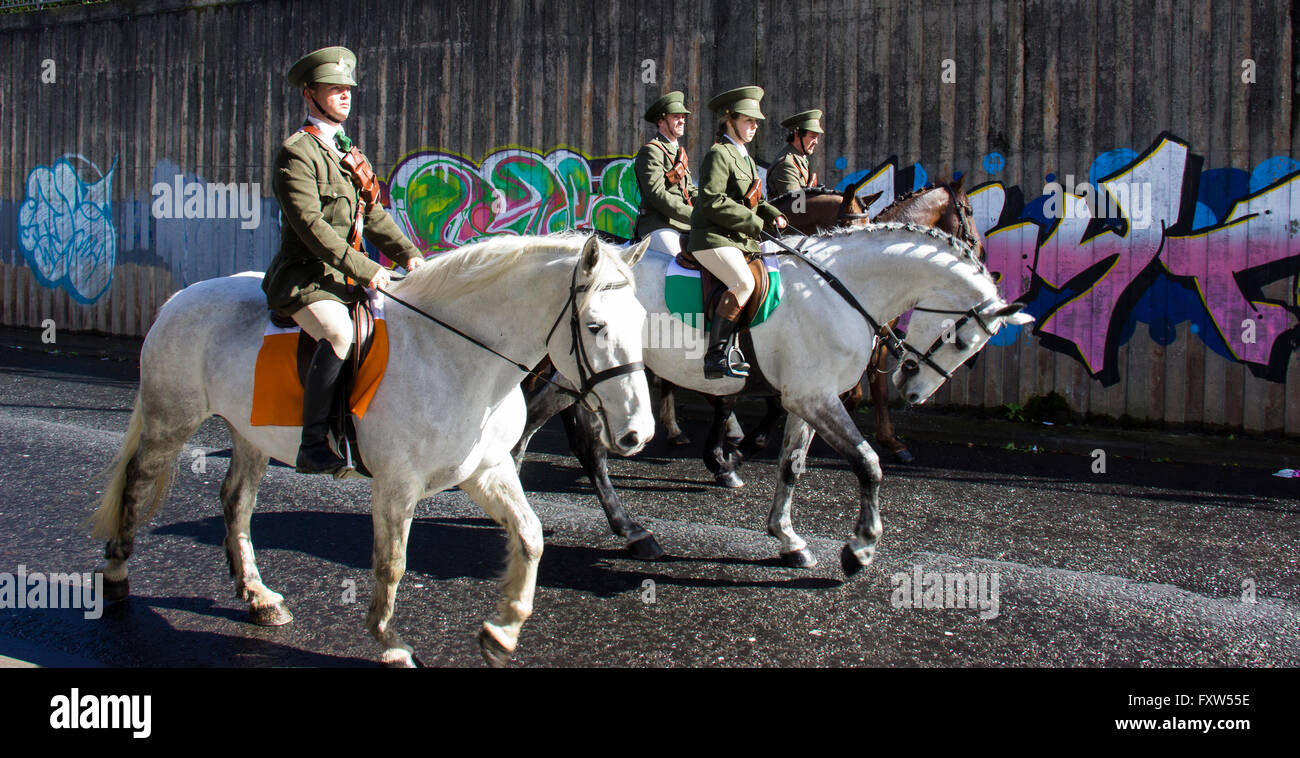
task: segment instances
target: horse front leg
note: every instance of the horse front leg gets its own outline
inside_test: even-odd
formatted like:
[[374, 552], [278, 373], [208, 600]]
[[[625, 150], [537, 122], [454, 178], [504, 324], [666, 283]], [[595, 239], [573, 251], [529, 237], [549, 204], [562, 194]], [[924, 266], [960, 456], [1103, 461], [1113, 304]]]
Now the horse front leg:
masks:
[[268, 464], [268, 456], [241, 435], [231, 425], [230, 432], [233, 444], [229, 469], [222, 485], [220, 495], [226, 527], [225, 550], [231, 576], [235, 578], [236, 596], [249, 604], [249, 621], [260, 626], [278, 626], [290, 623], [294, 619], [286, 605], [283, 596], [265, 586], [256, 563], [250, 528], [251, 516], [256, 504], [257, 490]]
[[652, 533], [629, 517], [608, 476], [608, 451], [600, 439], [600, 420], [580, 405], [574, 405], [561, 413], [569, 443], [570, 449], [583, 467], [592, 484], [614, 534], [624, 539], [627, 548], [633, 557], [642, 560], [653, 560], [663, 557], [664, 552]]
[[707, 468], [714, 474], [716, 483], [726, 488], [739, 488], [744, 486], [744, 481], [735, 473], [740, 461], [739, 452], [733, 443], [728, 441], [726, 436], [728, 420], [732, 414], [736, 400], [735, 396], [725, 397], [710, 396], [710, 401], [713, 406], [714, 413], [702, 457]]
[[660, 394], [659, 417], [667, 433], [667, 441], [672, 446], [682, 446], [691, 444], [691, 440], [680, 428], [677, 417], [675, 398], [677, 386], [660, 377]]
[[381, 660], [386, 667], [411, 668], [416, 666], [413, 651], [392, 627], [396, 590], [406, 568], [406, 553], [410, 528], [420, 488], [415, 482], [381, 482], [377, 480], [372, 485], [373, 550], [372, 555], [373, 569], [376, 583], [366, 621], [367, 629], [383, 648]]
[[504, 666], [517, 647], [522, 626], [533, 611], [537, 572], [543, 549], [543, 534], [540, 522], [529, 504], [513, 467], [508, 462], [482, 471], [460, 484], [462, 490], [507, 532], [507, 568], [502, 584], [502, 594], [495, 619], [484, 623], [478, 638], [481, 653], [487, 663], [495, 668]]
[[860, 492], [860, 512], [853, 537], [845, 545], [841, 554], [842, 567], [846, 575], [852, 575], [872, 562], [882, 530], [879, 507], [879, 491], [882, 475], [878, 456], [866, 441], [839, 400], [834, 396], [797, 402], [790, 409], [792, 413], [804, 417], [813, 428], [825, 438], [830, 445], [846, 459], [859, 480]]
[[780, 540], [780, 553], [782, 562], [785, 566], [797, 568], [811, 568], [817, 565], [817, 560], [805, 542], [794, 530], [792, 524], [792, 498], [794, 487], [806, 468], [807, 451], [815, 434], [808, 422], [796, 415], [790, 414], [787, 420], [779, 466], [779, 475], [772, 506], [768, 518], [768, 533]]

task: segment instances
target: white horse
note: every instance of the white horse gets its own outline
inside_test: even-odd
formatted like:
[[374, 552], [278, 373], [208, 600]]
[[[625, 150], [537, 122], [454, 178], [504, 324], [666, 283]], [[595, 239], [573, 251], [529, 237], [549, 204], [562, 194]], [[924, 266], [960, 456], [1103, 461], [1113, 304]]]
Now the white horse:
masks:
[[[876, 328], [807, 263], [785, 253], [779, 260], [784, 297], [772, 316], [751, 331], [755, 354], [749, 357], [778, 392], [789, 415], [780, 460], [780, 472], [766, 528], [778, 540], [785, 565], [808, 568], [818, 562], [791, 524], [791, 492], [806, 466], [806, 451], [818, 432], [847, 460], [860, 482], [860, 514], [854, 534], [840, 555], [845, 574], [852, 574], [871, 563], [882, 529], [879, 514], [880, 463], [838, 397], [860, 381], [873, 351]], [[1029, 324], [1033, 319], [1000, 298], [995, 282], [969, 246], [946, 233], [917, 225], [890, 223], [807, 238], [787, 237], [806, 257], [838, 279], [878, 325], [916, 308], [893, 380], [906, 401], [915, 405], [928, 399], [959, 365], [978, 352], [1003, 324]], [[652, 250], [637, 265], [638, 298], [650, 314], [645, 337], [645, 363], [652, 372], [672, 383], [707, 395], [730, 396], [746, 388], [744, 378], [705, 379], [699, 355], [688, 355], [681, 345], [699, 344], [700, 331], [666, 336], [653, 325], [665, 323], [669, 314], [664, 297], [664, 278], [671, 256]], [[604, 457], [595, 442], [595, 421], [566, 418], [572, 447], [592, 477], [613, 530], [626, 537], [633, 556], [652, 559], [664, 554], [656, 540], [628, 516], [608, 481]], [[572, 402], [549, 389], [529, 398], [529, 424], [514, 453], [520, 462], [532, 432]], [[718, 411], [724, 419], [731, 409], [725, 403]]]
[[[487, 663], [502, 666], [516, 647], [522, 624], [531, 613], [543, 530], [524, 495], [509, 453], [524, 427], [526, 412], [516, 366], [394, 302], [386, 307], [390, 352], [386, 373], [357, 429], [359, 447], [372, 473], [373, 565], [376, 582], [366, 626], [382, 646], [385, 665], [413, 666], [412, 651], [391, 626], [396, 589], [405, 569], [407, 540], [417, 500], [457, 485], [508, 533], [508, 562], [497, 618], [484, 624], [478, 640]], [[111, 478], [94, 516], [94, 536], [108, 539], [104, 575], [111, 599], [127, 595], [127, 566], [137, 526], [147, 521], [165, 498], [178, 452], [204, 419], [217, 414], [228, 423], [233, 443], [230, 466], [221, 490], [226, 526], [225, 547], [237, 595], [249, 603], [251, 621], [267, 626], [292, 620], [281, 595], [264, 586], [256, 565], [248, 526], [268, 457], [294, 462], [301, 427], [250, 426], [254, 367], [268, 316], [259, 273], [202, 281], [172, 296], [162, 308], [141, 350], [141, 383], [122, 448], [108, 472]], [[439, 256], [390, 287], [390, 292], [477, 338], [510, 359], [531, 366], [548, 354], [562, 376], [581, 388], [583, 403], [605, 420], [604, 444], [622, 455], [637, 453], [654, 434], [645, 374], [641, 370], [643, 309], [635, 298], [630, 266], [645, 252], [645, 245], [623, 251], [577, 235], [543, 237], [500, 237]]]

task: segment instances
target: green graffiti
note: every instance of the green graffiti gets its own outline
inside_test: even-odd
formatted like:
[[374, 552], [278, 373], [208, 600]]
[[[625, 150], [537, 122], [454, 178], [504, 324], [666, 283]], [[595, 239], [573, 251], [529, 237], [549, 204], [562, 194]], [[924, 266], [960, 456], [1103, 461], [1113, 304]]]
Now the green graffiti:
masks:
[[429, 253], [452, 249], [485, 237], [503, 234], [547, 234], [575, 228], [595, 229], [625, 238], [632, 238], [640, 200], [630, 156], [593, 159], [562, 147], [545, 154], [522, 148], [508, 148], [492, 152], [478, 165], [456, 154], [438, 151], [422, 151], [406, 157], [394, 168], [387, 185], [394, 216], [417, 245]]

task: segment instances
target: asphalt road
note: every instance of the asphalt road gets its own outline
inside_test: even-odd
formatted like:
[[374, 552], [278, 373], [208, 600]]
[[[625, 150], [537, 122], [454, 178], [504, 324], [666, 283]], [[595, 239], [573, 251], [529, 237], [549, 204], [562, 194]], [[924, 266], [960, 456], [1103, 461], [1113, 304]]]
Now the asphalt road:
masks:
[[[1094, 474], [1091, 457], [931, 442], [915, 447], [919, 465], [887, 468], [882, 492], [884, 533], [876, 563], [847, 582], [837, 554], [856, 517], [856, 482], [843, 462], [817, 443], [795, 497], [795, 524], [822, 562], [811, 571], [783, 568], [764, 526], [776, 469], [771, 458], [746, 463], [743, 490], [719, 490], [692, 452], [668, 450], [659, 438], [637, 459], [613, 461], [612, 474], [631, 512], [656, 533], [670, 557], [650, 564], [632, 560], [610, 534], [589, 486], [554, 423], [537, 436], [522, 478], [547, 534], [534, 612], [513, 663], [523, 666], [1297, 666], [1300, 658], [1300, 480], [1281, 480], [1259, 470], [1110, 458], [1105, 474]], [[252, 530], [262, 577], [286, 597], [296, 621], [278, 629], [251, 626], [226, 570], [218, 490], [228, 462], [226, 427], [214, 418], [190, 441], [166, 506], [139, 535], [130, 565], [132, 598], [91, 621], [78, 610], [0, 609], [0, 657], [46, 665], [171, 666], [375, 666], [379, 650], [362, 626], [371, 582], [368, 485], [299, 475], [274, 464], [263, 481]], [[0, 347], [0, 571], [86, 572], [100, 568], [102, 547], [79, 526], [94, 508], [98, 472], [113, 458], [133, 402], [135, 378], [131, 364]], [[458, 491], [421, 501], [411, 533], [407, 573], [399, 589], [395, 624], [425, 664], [442, 666], [482, 666], [474, 636], [495, 605], [504, 547], [501, 532]], [[898, 603], [899, 575], [913, 576], [919, 572], [973, 573], [998, 582], [996, 617], [975, 607], [916, 608]], [[195, 449], [207, 452], [205, 472], [190, 469]], [[688, 431], [701, 438], [700, 419], [686, 418]]]

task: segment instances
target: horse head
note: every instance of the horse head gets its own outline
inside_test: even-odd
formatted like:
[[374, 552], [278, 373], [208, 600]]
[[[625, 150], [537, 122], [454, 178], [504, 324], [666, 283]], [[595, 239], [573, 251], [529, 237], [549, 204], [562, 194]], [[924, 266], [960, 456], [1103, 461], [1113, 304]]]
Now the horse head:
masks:
[[[569, 281], [569, 300], [547, 336], [547, 354], [561, 376], [575, 389], [580, 401], [602, 421], [602, 440], [608, 449], [625, 456], [639, 452], [653, 436], [654, 425], [648, 388], [642, 362], [642, 331], [647, 312], [637, 299], [631, 268], [644, 255], [650, 241], [622, 249], [602, 242], [594, 235], [585, 239]], [[563, 320], [566, 313], [570, 317], [566, 328]]]
[[[954, 308], [937, 308], [917, 306], [909, 324], [908, 336], [910, 341], [903, 344], [904, 353], [893, 374], [893, 381], [901, 396], [910, 404], [922, 404], [949, 378], [954, 370], [981, 350], [992, 337], [1006, 324], [1025, 325], [1033, 322], [1033, 318], [1022, 312], [1024, 304], [1018, 302], [1009, 304], [995, 294], [963, 311]], [[987, 278], [987, 271], [980, 273]]]

